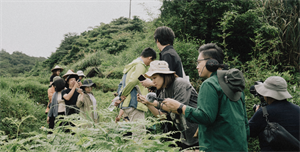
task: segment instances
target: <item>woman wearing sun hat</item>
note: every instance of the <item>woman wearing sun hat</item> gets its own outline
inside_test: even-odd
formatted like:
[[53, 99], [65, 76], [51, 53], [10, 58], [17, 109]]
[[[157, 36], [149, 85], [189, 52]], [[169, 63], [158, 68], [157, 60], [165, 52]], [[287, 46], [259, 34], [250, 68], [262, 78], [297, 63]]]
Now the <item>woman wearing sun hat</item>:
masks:
[[85, 80], [84, 80], [82, 85], [81, 88], [84, 91], [80, 91], [80, 93], [78, 97], [77, 103], [76, 104], [79, 109], [80, 107], [80, 113], [81, 113], [88, 119], [86, 116], [87, 115], [89, 115], [90, 118], [91, 119], [95, 122], [97, 122], [98, 118], [97, 112], [96, 111], [97, 103], [96, 99], [93, 94], [92, 91], [92, 87], [95, 87], [96, 85], [97, 84], [93, 83], [91, 79], [87, 79]]
[[59, 76], [60, 74], [63, 70], [63, 68], [62, 68], [57, 65], [52, 69], [51, 70], [52, 74], [50, 78], [50, 86], [53, 81], [53, 79], [55, 76]]
[[[156, 88], [160, 91], [159, 98], [172, 98], [186, 105], [190, 105], [196, 108], [197, 104], [197, 94], [196, 90], [192, 87], [190, 83], [184, 79], [177, 76], [174, 71], [170, 71], [167, 61], [154, 61], [150, 63], [150, 67], [148, 71], [145, 75], [146, 77], [151, 78]], [[152, 103], [146, 100], [146, 96], [139, 95], [139, 101], [145, 104], [152, 113], [152, 114], [156, 116], [163, 115], [167, 116], [168, 115], [175, 125], [178, 131], [181, 131], [180, 135], [181, 143], [176, 143], [183, 149], [195, 146], [198, 146], [198, 139], [194, 138], [193, 137], [197, 129], [198, 125], [190, 122], [186, 121], [183, 115], [178, 114], [170, 112], [170, 111], [165, 105], [155, 101]], [[169, 128], [165, 128], [163, 132], [168, 132]]]
[[[277, 122], [282, 126], [292, 135], [299, 140], [300, 138], [300, 107], [286, 100], [292, 97], [287, 90], [287, 84], [285, 80], [281, 77], [277, 76], [271, 76], [265, 80], [265, 82], [259, 85], [255, 85], [255, 90], [256, 88], [257, 93], [263, 96], [268, 105], [266, 107], [268, 114], [268, 118], [269, 122]], [[263, 115], [262, 108], [259, 108], [252, 117], [249, 121], [250, 131], [250, 137], [259, 137], [261, 151], [278, 151], [278, 149], [274, 148], [267, 144], [262, 133], [267, 124], [266, 123], [266, 119]]]

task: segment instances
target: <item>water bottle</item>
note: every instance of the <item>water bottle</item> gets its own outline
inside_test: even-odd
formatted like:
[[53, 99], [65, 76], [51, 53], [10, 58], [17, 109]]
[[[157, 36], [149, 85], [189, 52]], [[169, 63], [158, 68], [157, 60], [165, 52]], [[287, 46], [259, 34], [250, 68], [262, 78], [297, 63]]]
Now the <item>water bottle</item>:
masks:
[[119, 98], [118, 96], [114, 98], [112, 103], [109, 105], [108, 109], [109, 111], [113, 111], [116, 106], [115, 107], [115, 102], [120, 99]]

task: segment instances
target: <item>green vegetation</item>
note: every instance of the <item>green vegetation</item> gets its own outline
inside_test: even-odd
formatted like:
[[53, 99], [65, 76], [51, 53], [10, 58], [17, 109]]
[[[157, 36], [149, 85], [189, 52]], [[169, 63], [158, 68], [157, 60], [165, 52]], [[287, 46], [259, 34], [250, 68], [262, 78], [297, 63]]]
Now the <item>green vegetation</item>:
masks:
[[18, 76], [30, 71], [34, 66], [36, 63], [45, 61], [47, 59], [43, 57], [32, 57], [25, 54], [21, 52], [16, 51], [11, 54], [2, 49], [0, 52], [0, 76], [11, 77], [11, 76], [14, 77]]
[[[282, 76], [288, 83], [288, 90], [293, 97], [289, 101], [300, 106], [299, 45], [299, 5], [296, 0], [285, 1], [275, 0], [221, 1], [175, 0], [173, 1], [164, 1], [161, 10], [161, 17], [149, 22], [143, 21], [136, 17], [130, 19], [122, 17], [114, 20], [108, 24], [102, 24], [78, 35], [70, 33], [66, 34], [59, 48], [44, 62], [37, 62], [31, 70], [22, 77], [0, 77], [0, 103], [1, 107], [0, 119], [0, 151], [7, 151], [140, 151], [155, 150], [178, 151], [178, 148], [167, 147], [171, 142], [161, 142], [161, 138], [165, 138], [167, 134], [161, 134], [160, 122], [153, 118], [149, 112], [147, 114], [148, 118], [143, 122], [129, 124], [125, 122], [115, 124], [114, 117], [118, 114], [117, 110], [110, 112], [106, 109], [114, 98], [113, 94], [116, 90], [121, 78], [124, 66], [139, 56], [142, 50], [147, 47], [152, 47], [158, 52], [153, 36], [155, 29], [159, 26], [165, 25], [171, 27], [177, 36], [174, 46], [182, 60], [186, 74], [190, 76], [192, 85], [198, 90], [203, 80], [199, 78], [193, 62], [197, 60], [199, 46], [205, 43], [215, 42], [225, 50], [225, 63], [232, 68], [237, 68], [243, 71], [246, 81], [245, 93], [248, 118], [253, 116], [252, 106], [260, 101], [249, 92], [250, 87], [256, 81], [265, 79], [270, 76]], [[78, 121], [67, 117], [63, 120], [70, 120], [77, 125], [71, 128], [76, 134], [72, 135], [63, 133], [61, 127], [56, 125], [53, 136], [47, 138], [46, 116], [44, 112], [47, 101], [47, 91], [49, 83], [50, 71], [57, 64], [65, 69], [61, 75], [63, 75], [68, 69], [81, 70], [86, 74], [95, 66], [99, 70], [98, 77], [90, 78], [98, 85], [93, 91], [98, 102], [97, 112], [100, 117], [100, 123], [94, 123], [82, 117]], [[139, 141], [134, 140], [121, 136], [127, 132], [138, 133], [136, 127], [143, 124], [149, 128], [155, 125], [157, 130], [141, 136]], [[249, 139], [248, 151], [259, 151], [258, 139]], [[94, 127], [84, 129], [79, 126], [89, 123]], [[5, 62], [1, 60], [1, 65]]]

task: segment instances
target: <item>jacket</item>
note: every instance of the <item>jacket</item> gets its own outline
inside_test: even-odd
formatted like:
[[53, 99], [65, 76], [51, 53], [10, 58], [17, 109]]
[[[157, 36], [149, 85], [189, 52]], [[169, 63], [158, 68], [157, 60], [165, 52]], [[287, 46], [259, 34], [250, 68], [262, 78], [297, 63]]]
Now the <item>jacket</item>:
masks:
[[95, 119], [93, 113], [93, 103], [88, 94], [84, 93], [83, 95], [83, 99], [81, 101], [81, 98], [82, 94], [79, 94], [78, 99], [76, 105], [79, 109], [80, 107], [80, 113], [82, 113], [86, 119], [88, 119], [87, 116], [88, 114], [89, 116], [89, 117], [93, 119], [94, 122], [97, 122], [98, 120], [99, 119]]
[[160, 60], [163, 60], [167, 62], [169, 66], [169, 68], [171, 71], [175, 71], [176, 73], [176, 75], [180, 76], [178, 77], [183, 77], [183, 70], [182, 72], [183, 67], [182, 64], [181, 59], [175, 50], [172, 45], [170, 45], [166, 46], [159, 54], [160, 54]]
[[131, 92], [137, 84], [140, 90], [142, 95], [146, 95], [148, 92], [147, 88], [143, 87], [139, 81], [138, 78], [140, 75], [145, 74], [148, 69], [146, 65], [138, 58], [138, 59], [133, 60], [132, 62], [125, 66], [125, 69], [123, 70], [123, 74], [126, 74], [125, 88], [123, 83], [122, 86], [118, 93], [122, 92], [121, 95], [126, 97], [122, 105], [122, 109], [124, 106], [125, 108], [128, 107], [134, 103], [132, 103], [133, 101], [136, 106], [136, 109], [146, 112], [148, 109], [145, 105], [139, 102], [136, 101], [138, 100], [131, 100]]
[[193, 108], [187, 105], [185, 112], [185, 116], [187, 120], [199, 124], [199, 130], [198, 134], [199, 144], [199, 150], [210, 151], [248, 151], [247, 140], [250, 133], [249, 128], [247, 117], [245, 102], [245, 97], [243, 92], [239, 101], [232, 101], [226, 96], [218, 82], [217, 72], [213, 72], [210, 78], [206, 79], [202, 84], [198, 95], [198, 99], [197, 108]]
[[[287, 131], [297, 139], [300, 140], [300, 130], [299, 132], [300, 124], [300, 107], [294, 104], [287, 101], [288, 100], [283, 100], [281, 101], [275, 101], [271, 104], [266, 106], [268, 113], [268, 118], [269, 122], [276, 122], [286, 129]], [[250, 132], [250, 137], [257, 137], [258, 135], [261, 151], [276, 151], [276, 149], [273, 149], [265, 140], [264, 135], [263, 137], [263, 132], [267, 124], [266, 119], [263, 115], [262, 110], [260, 107], [255, 113], [251, 119], [249, 120]]]

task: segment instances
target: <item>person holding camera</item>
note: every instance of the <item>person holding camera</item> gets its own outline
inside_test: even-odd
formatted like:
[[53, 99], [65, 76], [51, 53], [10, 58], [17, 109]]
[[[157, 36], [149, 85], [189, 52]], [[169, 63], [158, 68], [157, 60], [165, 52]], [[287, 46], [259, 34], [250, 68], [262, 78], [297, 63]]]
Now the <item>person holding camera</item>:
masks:
[[99, 121], [98, 120], [98, 116], [96, 111], [97, 103], [95, 98], [92, 92], [92, 87], [95, 87], [96, 85], [97, 84], [93, 83], [91, 79], [87, 79], [85, 80], [84, 80], [80, 90], [77, 91], [81, 94], [79, 94], [78, 99], [76, 104], [79, 109], [80, 107], [80, 113], [82, 113], [85, 117], [85, 119], [87, 115], [95, 122]]
[[[268, 78], [263, 83], [254, 86], [257, 93], [263, 97], [267, 104], [266, 108], [268, 115], [268, 122], [275, 122], [279, 124], [283, 127], [293, 136], [299, 141], [300, 139], [300, 107], [286, 100], [292, 97], [287, 90], [287, 82], [282, 77], [276, 76], [272, 76]], [[261, 151], [288, 151], [288, 147], [275, 147], [270, 145], [266, 140], [263, 133], [267, 125], [266, 117], [263, 117], [263, 112], [262, 108], [257, 108], [255, 113], [249, 121], [250, 131], [250, 137], [257, 137], [258, 135], [260, 146]], [[296, 150], [300, 152], [300, 149]]]
[[199, 150], [208, 151], [248, 151], [247, 141], [247, 137], [249, 134], [249, 129], [245, 103], [245, 96], [243, 92], [245, 85], [245, 81], [242, 72], [237, 69], [223, 70], [221, 69], [226, 67], [223, 63], [224, 55], [222, 49], [215, 44], [211, 43], [202, 45], [199, 49], [199, 55], [196, 63], [199, 76], [203, 78], [207, 78], [201, 85], [197, 101], [197, 108], [182, 104], [178, 101], [169, 98], [164, 100], [163, 102], [169, 109], [185, 116], [186, 120], [198, 124], [199, 132], [198, 130]]
[[67, 106], [66, 109], [66, 115], [69, 115], [79, 113], [78, 108], [76, 105], [76, 104], [78, 97], [79, 93], [77, 91], [80, 85], [79, 84], [77, 81], [79, 77], [78, 76], [77, 74], [70, 70], [66, 71], [68, 72], [62, 77], [66, 80], [66, 89], [62, 91], [62, 98], [64, 99]]
[[[180, 102], [185, 105], [190, 105], [196, 108], [197, 104], [197, 93], [190, 83], [182, 78], [178, 77], [175, 73], [175, 71], [170, 71], [167, 61], [154, 61], [150, 63], [150, 67], [148, 71], [145, 75], [146, 77], [151, 78], [155, 86], [160, 92], [158, 98], [164, 99], [165, 98], [172, 98]], [[184, 116], [175, 112], [171, 112], [165, 105], [160, 102], [156, 101], [151, 101], [153, 102], [147, 100], [146, 96], [140, 95], [138, 97], [138, 101], [146, 105], [153, 115], [160, 117], [164, 116], [166, 119], [167, 113], [170, 117], [170, 119], [176, 127], [176, 131], [180, 131], [180, 137], [181, 141], [176, 144], [183, 149], [191, 147], [198, 146], [198, 140], [193, 137], [197, 129], [198, 124], [187, 122]], [[164, 128], [164, 133], [169, 132], [171, 128]]]

